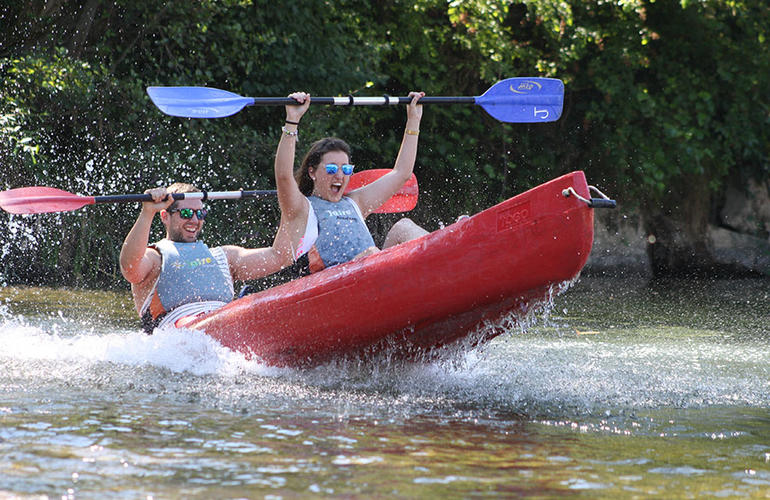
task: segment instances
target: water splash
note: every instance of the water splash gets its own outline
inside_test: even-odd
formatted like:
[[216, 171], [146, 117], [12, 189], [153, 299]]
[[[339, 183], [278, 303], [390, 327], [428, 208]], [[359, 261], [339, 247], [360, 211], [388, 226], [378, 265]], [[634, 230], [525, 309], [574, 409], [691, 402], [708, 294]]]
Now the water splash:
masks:
[[217, 375], [226, 377], [247, 371], [251, 373], [270, 372], [267, 368], [225, 348], [202, 332], [182, 330], [160, 330], [150, 336], [138, 331], [111, 331], [100, 333], [89, 333], [82, 323], [79, 330], [87, 333], [68, 333], [72, 325], [64, 326], [47, 320], [44, 327], [36, 326], [20, 316], [10, 316], [6, 309], [0, 329], [0, 344], [4, 346], [0, 357], [20, 362], [55, 362], [86, 367], [101, 363], [115, 363], [135, 367], [153, 366], [177, 373], [185, 372], [198, 376]]
[[262, 402], [280, 407], [292, 404], [352, 414], [362, 411], [405, 414], [455, 411], [488, 414], [520, 415], [555, 423], [565, 415], [600, 418], [658, 408], [770, 407], [770, 340], [744, 342], [701, 329], [640, 327], [610, 329], [591, 336], [580, 336], [554, 316], [554, 296], [571, 282], [553, 288], [539, 308], [533, 308], [515, 321], [505, 317], [506, 332], [483, 346], [456, 351], [450, 358], [414, 364], [386, 357], [376, 361], [340, 360], [308, 370], [275, 369], [246, 359], [240, 354], [227, 350], [201, 332], [170, 330], [148, 336], [138, 331], [103, 327], [56, 316], [35, 320], [11, 314], [6, 306], [0, 304], [0, 367], [15, 384], [76, 384], [124, 395], [125, 391], [177, 392], [190, 398], [245, 411]]

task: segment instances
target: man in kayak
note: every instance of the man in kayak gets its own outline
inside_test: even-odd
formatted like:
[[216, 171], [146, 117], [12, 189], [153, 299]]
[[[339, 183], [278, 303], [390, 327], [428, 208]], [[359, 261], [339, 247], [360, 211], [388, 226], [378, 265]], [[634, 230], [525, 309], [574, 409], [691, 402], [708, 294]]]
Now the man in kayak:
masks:
[[[292, 263], [289, 241], [282, 245], [278, 235], [271, 247], [252, 249], [229, 245], [211, 248], [198, 240], [207, 212], [200, 199], [173, 200], [167, 193], [197, 192], [197, 188], [189, 184], [175, 183], [168, 187], [148, 190], [154, 201], [143, 203], [140, 214], [125, 240], [120, 253], [120, 268], [125, 279], [130, 282], [134, 301], [145, 331], [150, 334], [155, 327], [183, 326], [185, 319], [216, 309], [231, 301], [234, 295], [233, 281], [255, 279], [271, 274]], [[151, 224], [156, 213], [160, 213], [160, 218], [166, 229], [166, 237], [152, 245], [148, 245]]]
[[[365, 223], [365, 218], [396, 193], [411, 177], [416, 157], [422, 106], [418, 102], [424, 92], [410, 92], [412, 100], [407, 109], [407, 121], [400, 149], [392, 171], [371, 183], [344, 195], [345, 191], [354, 168], [350, 161], [350, 147], [341, 139], [330, 137], [314, 142], [295, 175], [293, 169], [299, 122], [309, 107], [311, 99], [307, 93], [297, 92], [289, 95], [301, 105], [286, 105], [286, 120], [276, 154], [275, 171], [281, 217], [280, 233], [285, 232], [292, 245], [293, 258], [298, 262], [299, 274], [305, 274], [371, 254], [379, 251]], [[425, 235], [426, 231], [407, 218], [397, 222], [388, 233], [383, 244], [385, 248]]]

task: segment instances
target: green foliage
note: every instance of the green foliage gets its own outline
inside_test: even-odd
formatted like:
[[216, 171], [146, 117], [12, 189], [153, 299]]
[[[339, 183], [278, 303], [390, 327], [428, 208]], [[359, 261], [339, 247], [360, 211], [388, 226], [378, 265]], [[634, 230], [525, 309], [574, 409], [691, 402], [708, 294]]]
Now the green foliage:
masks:
[[716, 188], [730, 172], [740, 171], [757, 175], [767, 168], [768, 138], [767, 125], [768, 117], [767, 98], [758, 90], [770, 88], [767, 47], [760, 41], [770, 16], [768, 7], [758, 4], [718, 1], [690, 2], [637, 2], [618, 3], [574, 3], [568, 37], [579, 41], [563, 76], [570, 80], [575, 112], [568, 117], [575, 127], [574, 146], [582, 145], [583, 156], [602, 176], [612, 180], [613, 188], [646, 203], [658, 203], [672, 193], [679, 195], [693, 176], [705, 175]]
[[459, 45], [472, 54], [470, 61], [484, 80], [519, 73], [523, 68], [539, 75], [560, 77], [567, 85], [565, 114], [551, 145], [561, 151], [543, 157], [536, 144], [528, 144], [528, 155], [544, 159], [546, 165], [561, 161], [567, 169], [583, 168], [620, 196], [648, 203], [659, 203], [665, 196], [687, 187], [688, 175], [706, 175], [715, 189], [732, 172], [758, 176], [768, 174], [768, 102], [766, 89], [770, 88], [770, 55], [764, 41], [770, 21], [770, 8], [762, 2], [740, 2], [720, 0], [681, 3], [634, 0], [619, 2], [594, 1], [532, 0], [516, 3], [494, 0], [450, 2], [448, 13]]
[[[255, 96], [280, 96], [299, 89], [315, 95], [404, 95], [411, 90], [424, 90], [431, 95], [479, 95], [503, 77], [532, 75], [562, 78], [567, 88], [563, 118], [554, 124], [501, 124], [474, 106], [425, 107], [416, 172], [422, 193], [414, 218], [429, 228], [485, 207], [561, 173], [577, 169], [625, 203], [658, 204], [686, 193], [692, 177], [704, 178], [716, 190], [728, 176], [768, 175], [770, 60], [766, 40], [770, 8], [760, 1], [540, 0], [341, 0], [330, 2], [302, 0], [280, 5], [264, 0], [204, 0], [195, 2], [135, 0], [67, 1], [19, 1], [7, 7], [0, 30], [0, 189], [37, 184], [88, 194], [135, 192], [176, 180], [192, 182], [206, 189], [271, 188], [272, 161], [284, 110], [253, 108], [222, 120], [190, 120], [167, 117], [152, 107], [143, 90], [149, 85], [207, 85]], [[120, 243], [137, 213], [133, 207], [115, 205], [50, 216], [6, 217], [0, 231], [5, 242], [1, 275], [9, 279], [62, 280], [94, 285], [119, 282], [116, 264]], [[399, 147], [405, 116], [404, 108], [340, 109], [313, 107], [302, 126], [299, 155], [318, 137], [337, 134], [352, 144], [354, 161], [362, 168], [391, 166]], [[279, 216], [274, 202], [237, 203], [217, 202], [206, 230], [208, 240], [253, 245], [269, 244]]]

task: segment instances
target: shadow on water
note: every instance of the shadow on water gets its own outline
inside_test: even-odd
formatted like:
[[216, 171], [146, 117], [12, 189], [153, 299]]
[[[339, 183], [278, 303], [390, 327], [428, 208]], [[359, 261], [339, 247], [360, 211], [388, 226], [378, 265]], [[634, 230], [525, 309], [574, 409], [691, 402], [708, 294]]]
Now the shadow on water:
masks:
[[133, 302], [128, 292], [106, 291], [60, 288], [26, 287], [11, 287], [5, 286], [0, 288], [0, 304], [6, 307], [4, 316], [18, 315], [42, 325], [56, 324], [60, 325], [69, 324], [72, 333], [79, 333], [85, 329], [96, 332], [117, 327], [128, 329], [137, 327], [137, 320]]
[[558, 299], [553, 314], [576, 324], [589, 323], [604, 327], [623, 326], [649, 327], [653, 326], [678, 327], [716, 331], [728, 336], [739, 335], [748, 340], [755, 338], [766, 340], [770, 334], [770, 278], [762, 279], [667, 280], [651, 280], [640, 277], [621, 278], [591, 278], [583, 279], [565, 295]]

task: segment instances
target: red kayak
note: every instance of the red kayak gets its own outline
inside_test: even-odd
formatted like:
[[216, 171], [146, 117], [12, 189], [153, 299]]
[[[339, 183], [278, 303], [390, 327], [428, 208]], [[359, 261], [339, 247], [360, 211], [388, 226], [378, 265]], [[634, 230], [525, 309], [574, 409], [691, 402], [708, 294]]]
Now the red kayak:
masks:
[[421, 238], [388, 249], [371, 256], [335, 266], [303, 278], [235, 300], [224, 307], [189, 323], [187, 327], [204, 331], [225, 346], [272, 365], [299, 367], [310, 366], [345, 356], [371, 354], [388, 348], [397, 354], [426, 360], [459, 342], [479, 343], [502, 333], [503, 328], [479, 327], [496, 323], [509, 314], [520, 315], [548, 297], [551, 287], [576, 278], [591, 252], [593, 237], [593, 210], [584, 172], [578, 171], [560, 177]]

